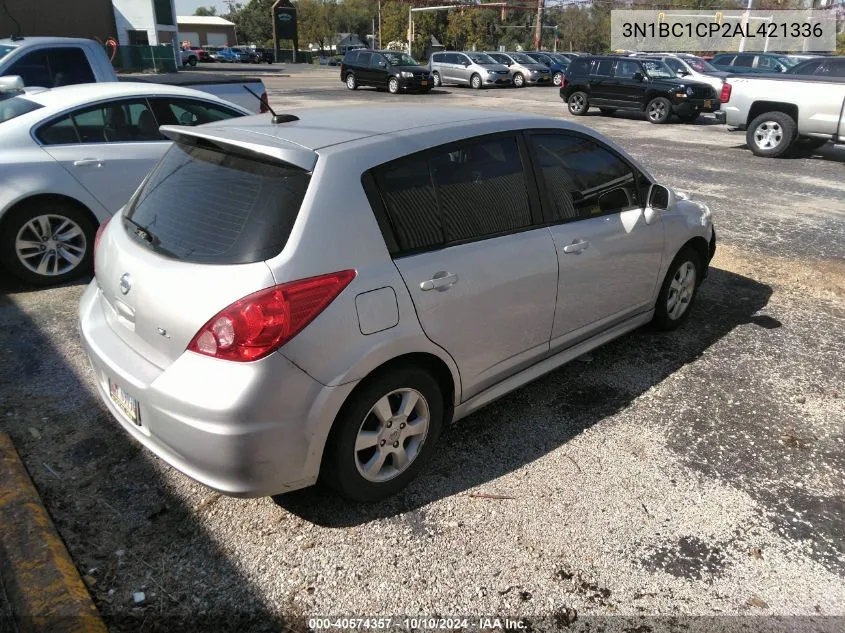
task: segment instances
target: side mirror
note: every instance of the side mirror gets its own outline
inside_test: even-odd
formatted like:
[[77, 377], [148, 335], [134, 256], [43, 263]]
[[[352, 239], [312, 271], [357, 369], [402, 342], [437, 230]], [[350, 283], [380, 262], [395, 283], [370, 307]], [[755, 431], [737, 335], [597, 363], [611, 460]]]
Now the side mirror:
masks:
[[676, 74], [680, 77], [684, 77], [690, 75], [691, 73], [684, 69], [678, 69]]
[[5, 93], [19, 93], [24, 91], [24, 82], [21, 76], [14, 75], [0, 77], [0, 94]]
[[386, 68], [387, 65], [386, 62], [382, 61], [379, 61], [378, 64], [379, 67], [382, 68]]
[[645, 75], [644, 77], [643, 73], [638, 71], [633, 74], [632, 79], [639, 82], [643, 82], [645, 79]]
[[649, 190], [648, 199], [648, 207], [660, 211], [669, 209], [674, 203], [674, 199], [675, 197], [672, 191], [666, 187], [658, 184], [652, 184]]

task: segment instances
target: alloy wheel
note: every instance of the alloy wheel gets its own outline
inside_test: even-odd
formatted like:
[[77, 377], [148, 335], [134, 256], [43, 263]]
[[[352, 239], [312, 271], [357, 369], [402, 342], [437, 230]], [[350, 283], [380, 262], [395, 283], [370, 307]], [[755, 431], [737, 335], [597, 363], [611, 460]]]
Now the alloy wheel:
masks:
[[648, 112], [648, 116], [650, 120], [657, 121], [662, 120], [666, 114], [666, 107], [664, 103], [658, 100], [653, 102], [649, 105]]
[[576, 93], [570, 98], [569, 103], [570, 108], [573, 113], [579, 113], [583, 111], [586, 105], [586, 101], [582, 93]]
[[379, 483], [393, 479], [406, 471], [417, 457], [427, 437], [430, 423], [430, 411], [427, 401], [420, 392], [410, 388], [403, 388], [391, 392], [378, 399], [365, 417], [358, 431], [355, 443], [355, 464], [360, 475], [368, 481]]
[[669, 317], [673, 320], [677, 320], [685, 313], [689, 306], [695, 291], [696, 275], [696, 267], [691, 261], [685, 261], [676, 271], [670, 284], [669, 292], [666, 301], [666, 310]]
[[754, 140], [759, 149], [769, 150], [778, 146], [782, 141], [784, 134], [783, 129], [777, 121], [765, 121], [758, 125], [754, 132]]
[[61, 215], [51, 214], [44, 214], [35, 217], [25, 223], [18, 232], [15, 239], [15, 251], [18, 259], [23, 266], [36, 274], [50, 277], [62, 275], [69, 272], [78, 266], [84, 257], [88, 246], [84, 231], [75, 221]]

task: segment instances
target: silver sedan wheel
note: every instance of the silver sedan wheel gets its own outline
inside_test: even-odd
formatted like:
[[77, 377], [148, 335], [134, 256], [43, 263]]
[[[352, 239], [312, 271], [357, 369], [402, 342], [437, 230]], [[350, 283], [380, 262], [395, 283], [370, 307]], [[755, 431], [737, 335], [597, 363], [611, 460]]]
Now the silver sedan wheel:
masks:
[[758, 148], [762, 150], [768, 150], [776, 148], [781, 142], [784, 136], [784, 132], [782, 126], [776, 121], [765, 121], [758, 125], [754, 132], [754, 141]]
[[80, 226], [70, 219], [61, 215], [45, 214], [31, 219], [22, 226], [16, 235], [15, 244], [16, 255], [23, 266], [35, 273], [45, 276], [58, 276], [70, 272], [83, 260], [88, 246], [84, 232]]
[[671, 282], [667, 299], [666, 308], [668, 316], [673, 320], [679, 319], [687, 310], [694, 294], [696, 281], [696, 266], [691, 262], [686, 260], [677, 270]]
[[558, 72], [553, 75], [553, 82], [555, 86], [560, 86], [562, 82], [563, 73], [559, 72]]
[[404, 388], [392, 392], [380, 398], [373, 406], [365, 417], [358, 431], [355, 444], [355, 462], [359, 473], [366, 480], [379, 483], [390, 480], [405, 472], [418, 456], [427, 436], [430, 422], [429, 406], [423, 395], [414, 389]]
[[650, 103], [648, 107], [648, 118], [654, 121], [659, 121], [663, 119], [666, 115], [666, 105], [662, 101], [656, 100]]

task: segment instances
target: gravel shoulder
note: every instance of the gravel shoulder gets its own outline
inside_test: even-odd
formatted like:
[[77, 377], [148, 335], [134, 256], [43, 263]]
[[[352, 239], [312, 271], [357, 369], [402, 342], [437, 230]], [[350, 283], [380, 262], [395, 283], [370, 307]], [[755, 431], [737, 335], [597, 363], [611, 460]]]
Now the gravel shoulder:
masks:
[[[538, 631], [607, 616], [605, 630], [637, 630], [640, 616], [795, 616], [799, 619], [765, 619], [767, 630], [820, 630], [843, 623], [845, 600], [845, 278], [840, 149], [823, 150], [833, 156], [765, 162], [731, 146], [708, 125], [660, 128], [628, 118], [581, 120], [615, 137], [668, 182], [702, 193], [716, 217], [721, 246], [689, 322], [672, 334], [636, 331], [498, 401], [449, 429], [429, 470], [401, 495], [377, 506], [354, 506], [316, 489], [272, 499], [236, 500], [213, 494], [139, 448], [120, 430], [94, 396], [93, 378], [76, 333], [76, 308], [82, 285], [34, 291], [0, 280], [0, 428], [11, 435], [67, 546], [113, 630], [171, 630], [180, 622], [202, 623], [203, 630], [274, 630], [307, 615], [497, 615], [535, 619]], [[545, 98], [499, 97], [482, 98], [508, 101], [508, 108], [541, 109]], [[273, 102], [320, 103], [308, 95], [275, 96]]]

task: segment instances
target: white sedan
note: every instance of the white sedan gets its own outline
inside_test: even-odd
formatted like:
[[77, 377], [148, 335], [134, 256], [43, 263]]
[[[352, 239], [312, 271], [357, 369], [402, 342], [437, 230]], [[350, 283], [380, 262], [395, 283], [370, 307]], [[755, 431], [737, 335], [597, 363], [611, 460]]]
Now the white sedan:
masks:
[[250, 114], [247, 110], [203, 92], [178, 87], [146, 83], [110, 82], [31, 91], [0, 100], [0, 258], [10, 273], [27, 282], [43, 286], [58, 283], [91, 273], [95, 235], [100, 223], [122, 207], [171, 143], [159, 131], [159, 125], [197, 125]]

